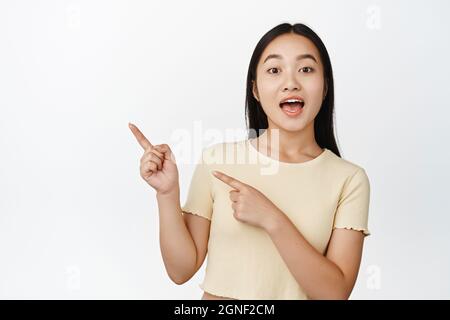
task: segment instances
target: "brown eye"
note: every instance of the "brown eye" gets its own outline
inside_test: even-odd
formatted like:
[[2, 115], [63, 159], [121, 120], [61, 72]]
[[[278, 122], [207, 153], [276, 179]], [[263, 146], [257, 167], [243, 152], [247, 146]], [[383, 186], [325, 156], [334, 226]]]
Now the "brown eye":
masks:
[[303, 72], [305, 72], [304, 70], [306, 69], [307, 70], [311, 70], [309, 71], [305, 71], [307, 72], [305, 73], [309, 73], [313, 71], [314, 70], [310, 67], [304, 67], [299, 70], [303, 70]]
[[[271, 68], [267, 70], [269, 72], [267, 73], [273, 74], [273, 73], [269, 71], [273, 69], [278, 69], [274, 67], [275, 68]], [[277, 73], [278, 73], [278, 72], [277, 71]]]

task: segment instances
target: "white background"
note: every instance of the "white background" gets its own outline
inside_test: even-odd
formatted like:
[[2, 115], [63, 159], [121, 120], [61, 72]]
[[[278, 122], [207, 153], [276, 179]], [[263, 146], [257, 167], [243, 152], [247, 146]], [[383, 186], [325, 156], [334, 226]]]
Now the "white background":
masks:
[[[195, 124], [224, 133], [227, 128], [245, 128], [244, 115], [245, 82], [250, 58], [256, 44], [266, 31], [283, 22], [308, 24], [323, 39], [331, 57], [335, 79], [337, 139], [343, 157], [365, 168], [371, 183], [369, 227], [372, 233], [366, 240], [359, 278], [352, 295], [352, 299], [383, 299], [450, 298], [449, 171], [449, 115], [449, 1], [240, 1], [235, 3], [210, 1], [0, 1], [0, 298], [67, 299], [200, 299], [202, 292], [198, 285], [204, 276], [204, 267], [187, 283], [181, 286], [174, 285], [166, 275], [159, 248], [158, 217], [155, 193], [139, 176], [139, 160], [143, 152], [126, 125], [130, 121], [137, 124], [154, 144], [173, 143], [174, 132], [181, 129], [193, 134]], [[179, 165], [182, 202], [185, 198], [193, 164]], [[194, 140], [205, 146], [211, 143], [199, 137]]]

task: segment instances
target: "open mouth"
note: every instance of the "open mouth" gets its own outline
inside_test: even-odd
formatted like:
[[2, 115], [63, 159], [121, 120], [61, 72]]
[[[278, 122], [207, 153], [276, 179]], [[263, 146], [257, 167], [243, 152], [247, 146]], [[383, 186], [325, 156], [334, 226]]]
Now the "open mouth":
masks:
[[289, 100], [285, 102], [281, 102], [279, 105], [284, 111], [291, 112], [297, 112], [299, 108], [303, 108], [304, 106], [304, 101], [302, 100]]

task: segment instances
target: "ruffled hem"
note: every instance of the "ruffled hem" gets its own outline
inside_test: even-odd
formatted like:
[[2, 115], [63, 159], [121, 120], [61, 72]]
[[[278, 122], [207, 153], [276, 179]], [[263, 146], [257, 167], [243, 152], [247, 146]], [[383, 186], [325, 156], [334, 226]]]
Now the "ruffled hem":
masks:
[[[272, 298], [252, 297], [238, 297], [235, 292], [229, 292], [225, 290], [220, 290], [220, 291], [215, 289], [205, 288], [204, 284], [202, 283], [198, 285], [202, 290], [208, 293], [219, 297], [236, 299], [237, 300], [291, 300], [293, 299], [298, 300], [295, 298]], [[301, 300], [308, 300], [308, 298], [304, 299], [298, 299]]]
[[337, 228], [341, 228], [349, 230], [362, 231], [365, 237], [371, 235], [370, 231], [368, 229], [364, 228], [355, 227], [343, 226], [335, 226], [334, 225], [333, 230]]
[[219, 292], [214, 289], [215, 290], [205, 289], [205, 288], [202, 282], [199, 286], [203, 291], [219, 297], [236, 299], [237, 300], [246, 300], [229, 293]]
[[183, 214], [186, 213], [196, 215], [204, 218], [211, 221], [211, 220], [212, 219], [207, 216], [194, 211], [186, 210], [182, 209]]

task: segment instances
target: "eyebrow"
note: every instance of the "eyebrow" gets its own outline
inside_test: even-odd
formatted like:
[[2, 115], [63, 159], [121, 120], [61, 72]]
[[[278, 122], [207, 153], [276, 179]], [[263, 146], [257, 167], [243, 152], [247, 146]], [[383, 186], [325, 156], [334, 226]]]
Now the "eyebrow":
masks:
[[[316, 59], [313, 55], [309, 54], [301, 54], [296, 57], [296, 61], [304, 59], [311, 59], [318, 63]], [[278, 54], [269, 54], [265, 59], [263, 63], [264, 63], [268, 60], [272, 58], [278, 59], [282, 59], [282, 56]]]

